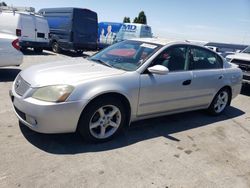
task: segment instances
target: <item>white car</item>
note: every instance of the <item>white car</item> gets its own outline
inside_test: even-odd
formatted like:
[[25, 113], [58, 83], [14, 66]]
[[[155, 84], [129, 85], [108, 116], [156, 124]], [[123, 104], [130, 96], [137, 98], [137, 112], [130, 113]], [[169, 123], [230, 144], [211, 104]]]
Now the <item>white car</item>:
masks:
[[95, 141], [105, 141], [111, 138], [131, 122], [148, 118], [194, 110], [205, 109], [215, 115], [221, 114], [234, 98], [241, 92], [242, 71], [234, 65], [229, 63], [216, 53], [204, 47], [199, 46], [184, 42], [173, 42], [150, 38], [152, 39], [143, 39], [127, 40], [113, 45], [86, 59], [36, 65], [21, 72], [14, 82], [10, 93], [15, 109], [16, 115], [23, 124], [38, 132], [45, 133], [63, 133], [79, 131], [85, 139]]
[[239, 53], [234, 53], [236, 54], [226, 56], [226, 59], [231, 62], [238, 65], [239, 67], [243, 72], [243, 83], [247, 83], [250, 84], [250, 46]]
[[17, 37], [12, 35], [0, 33], [0, 67], [7, 66], [18, 66], [22, 63], [23, 59], [23, 54], [20, 52], [19, 41]]

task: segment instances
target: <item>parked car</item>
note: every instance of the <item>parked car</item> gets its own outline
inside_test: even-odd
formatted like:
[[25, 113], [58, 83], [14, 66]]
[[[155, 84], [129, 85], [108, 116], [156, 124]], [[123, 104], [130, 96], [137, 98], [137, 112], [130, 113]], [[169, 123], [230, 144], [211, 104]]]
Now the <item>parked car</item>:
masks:
[[243, 83], [247, 83], [250, 84], [250, 46], [239, 53], [234, 53], [236, 54], [226, 56], [226, 59], [231, 62], [238, 65], [239, 67], [243, 72]]
[[106, 141], [119, 133], [123, 127], [134, 121], [170, 114], [201, 109], [206, 109], [213, 115], [220, 115], [234, 98], [239, 94], [241, 89], [242, 71], [234, 65], [230, 63], [213, 51], [203, 47], [184, 42], [171, 42], [153, 38], [147, 39], [127, 40], [110, 46], [89, 58], [85, 59], [38, 65], [29, 68], [21, 72], [14, 82], [11, 96], [17, 116], [21, 122], [33, 130], [43, 133], [63, 133], [79, 131], [85, 139], [93, 141]]
[[98, 31], [99, 47], [102, 48], [120, 41], [126, 40], [134, 38], [152, 38], [152, 30], [150, 26], [144, 24], [124, 23], [105, 22], [101, 22], [98, 27]]
[[19, 66], [22, 62], [23, 58], [23, 54], [20, 51], [19, 41], [17, 37], [9, 34], [6, 34], [0, 33], [0, 67], [7, 66]]
[[73, 50], [81, 54], [85, 50], [96, 50], [97, 48], [98, 22], [97, 13], [87, 9], [73, 8], [46, 8], [40, 10], [39, 13], [43, 15], [48, 21], [50, 29], [51, 37], [51, 47], [54, 52], [59, 53], [63, 50]]
[[49, 45], [49, 29], [47, 21], [43, 16], [35, 14], [34, 12], [29, 12], [33, 10], [32, 8], [30, 11], [26, 8], [18, 7], [20, 8], [10, 7], [1, 7], [0, 10], [1, 11], [0, 16], [0, 32], [4, 33], [8, 33], [14, 35], [16, 35], [19, 39], [20, 46], [22, 50], [24, 50], [29, 47], [34, 49], [34, 51], [38, 52], [42, 52], [45, 47], [46, 49]]

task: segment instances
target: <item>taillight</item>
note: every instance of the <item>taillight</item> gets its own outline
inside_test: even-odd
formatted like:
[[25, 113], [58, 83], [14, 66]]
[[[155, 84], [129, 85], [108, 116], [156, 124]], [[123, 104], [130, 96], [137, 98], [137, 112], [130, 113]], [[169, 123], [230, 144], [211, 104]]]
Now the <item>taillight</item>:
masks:
[[22, 29], [16, 29], [16, 36], [19, 36], [20, 37], [22, 33], [21, 30]]
[[12, 44], [12, 45], [15, 49], [20, 50], [19, 40], [17, 39], [13, 41]]

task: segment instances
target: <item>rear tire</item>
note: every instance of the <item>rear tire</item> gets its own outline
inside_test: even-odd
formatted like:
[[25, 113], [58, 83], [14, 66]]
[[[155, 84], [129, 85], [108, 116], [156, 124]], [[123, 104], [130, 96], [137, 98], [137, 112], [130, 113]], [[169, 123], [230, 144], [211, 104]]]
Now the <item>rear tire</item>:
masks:
[[99, 100], [93, 101], [93, 102], [89, 104], [83, 112], [80, 118], [77, 129], [80, 134], [82, 135], [83, 139], [89, 142], [104, 142], [112, 139], [112, 138], [120, 133], [126, 123], [126, 119], [127, 115], [125, 111], [124, 106], [121, 101], [117, 99], [106, 97]]
[[52, 44], [52, 51], [56, 53], [61, 53], [61, 49], [59, 45], [55, 40]]
[[20, 51], [24, 53], [25, 52], [27, 51], [27, 47], [22, 47], [21, 46]]
[[75, 50], [76, 54], [81, 55], [83, 54], [83, 50], [76, 50], [76, 52]]
[[222, 89], [217, 93], [212, 102], [207, 110], [211, 115], [221, 115], [219, 114], [223, 113], [227, 106], [229, 106], [231, 102], [231, 94], [229, 90], [230, 89], [224, 88]]

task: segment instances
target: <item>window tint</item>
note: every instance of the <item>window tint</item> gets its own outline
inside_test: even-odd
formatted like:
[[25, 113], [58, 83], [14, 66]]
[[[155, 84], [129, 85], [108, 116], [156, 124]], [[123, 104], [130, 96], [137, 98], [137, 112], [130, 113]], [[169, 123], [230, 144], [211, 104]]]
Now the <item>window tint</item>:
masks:
[[186, 70], [186, 63], [185, 59], [186, 55], [186, 50], [187, 48], [183, 46], [178, 46], [174, 47], [171, 47], [165, 50], [158, 56], [154, 59], [151, 65], [151, 66], [158, 65], [162, 65], [168, 68], [170, 72], [171, 71], [181, 71]]
[[215, 69], [222, 68], [222, 61], [218, 55], [214, 53], [204, 49], [200, 48], [198, 48], [194, 47], [190, 49], [189, 56], [189, 63], [190, 69], [194, 70], [211, 69]]

